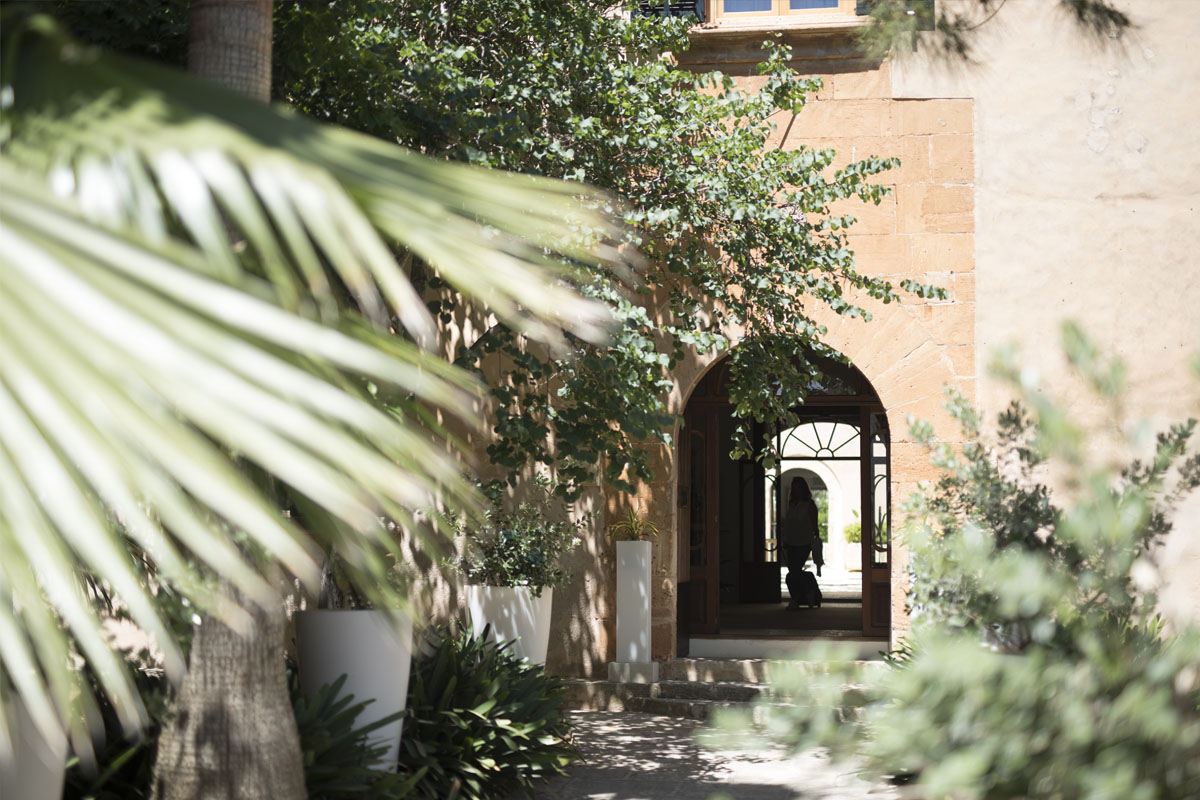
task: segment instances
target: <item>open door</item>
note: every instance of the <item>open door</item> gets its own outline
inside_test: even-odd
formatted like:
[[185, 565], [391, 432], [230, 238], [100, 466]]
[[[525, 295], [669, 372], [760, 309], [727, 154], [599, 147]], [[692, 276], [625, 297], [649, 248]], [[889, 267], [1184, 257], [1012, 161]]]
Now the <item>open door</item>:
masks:
[[[861, 633], [871, 637], [887, 637], [891, 622], [891, 519], [889, 432], [883, 406], [866, 377], [851, 365], [813, 355], [824, 374], [807, 385], [805, 404], [796, 408], [796, 425], [780, 431], [756, 427], [756, 437], [773, 436], [778, 458], [769, 472], [757, 461], [733, 461], [729, 456], [733, 409], [728, 394], [728, 364], [718, 363], [699, 381], [687, 403], [679, 441], [677, 557], [677, 653], [686, 654], [690, 635], [743, 635], [748, 630], [768, 630], [780, 636], [796, 631]], [[816, 496], [830, 546], [825, 553], [835, 574], [825, 614], [789, 614], [782, 604], [778, 528], [786, 500], [781, 494], [796, 476], [803, 476]], [[850, 531], [861, 517], [861, 541], [850, 552]]]
[[868, 636], [886, 636], [890, 633], [891, 611], [891, 535], [890, 440], [885, 413], [864, 413], [864, 429], [869, 431], [870, 435], [862, 438], [862, 506], [864, 510], [862, 523], [863, 607], [863, 633]]
[[680, 511], [681, 531], [686, 532], [686, 562], [680, 575], [687, 575], [686, 601], [688, 629], [694, 633], [716, 633], [719, 625], [719, 535], [718, 528], [720, 511], [717, 463], [717, 409], [713, 407], [690, 409], [685, 415], [680, 499], [682, 504]]

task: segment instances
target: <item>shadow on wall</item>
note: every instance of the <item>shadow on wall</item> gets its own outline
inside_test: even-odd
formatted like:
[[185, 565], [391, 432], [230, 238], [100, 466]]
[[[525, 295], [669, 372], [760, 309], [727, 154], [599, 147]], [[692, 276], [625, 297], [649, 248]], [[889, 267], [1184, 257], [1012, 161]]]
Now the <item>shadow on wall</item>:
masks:
[[605, 516], [602, 511], [603, 491], [597, 487], [587, 490], [575, 504], [574, 514], [591, 516], [580, 545], [564, 557], [563, 562], [572, 577], [569, 583], [555, 592], [549, 645], [546, 666], [550, 673], [595, 679], [606, 679], [609, 661], [615, 659], [615, 548], [607, 534]]
[[[615, 637], [614, 549], [606, 534], [603, 515], [593, 513], [602, 497], [599, 488], [587, 491], [574, 505], [571, 515], [575, 519], [591, 517], [582, 533], [582, 543], [563, 557], [561, 565], [571, 573], [570, 583], [554, 591], [546, 668], [551, 673], [594, 678], [606, 677], [608, 661], [612, 660]], [[410, 582], [417, 626], [446, 624], [456, 633], [468, 618], [468, 581], [451, 565], [464, 553], [465, 541], [429, 541], [406, 536], [400, 543], [398, 557], [405, 566]]]

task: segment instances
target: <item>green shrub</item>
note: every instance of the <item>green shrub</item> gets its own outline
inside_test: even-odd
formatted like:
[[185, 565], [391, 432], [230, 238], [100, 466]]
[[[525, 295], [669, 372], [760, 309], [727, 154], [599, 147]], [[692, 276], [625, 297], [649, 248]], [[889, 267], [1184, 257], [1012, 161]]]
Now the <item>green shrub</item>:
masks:
[[451, 520], [452, 524], [459, 527], [465, 540], [464, 555], [455, 564], [472, 583], [498, 586], [525, 586], [530, 588], [534, 597], [538, 597], [543, 589], [564, 586], [571, 575], [557, 565], [562, 555], [580, 543], [585, 521], [554, 521], [547, 516], [550, 508], [566, 512], [565, 504], [552, 495], [553, 486], [542, 478], [534, 483], [541, 495], [536, 502], [521, 502], [514, 510], [506, 510], [494, 487], [484, 489], [492, 496], [493, 504], [482, 523], [468, 530], [462, 520]]
[[570, 741], [570, 728], [560, 712], [564, 686], [541, 667], [518, 659], [486, 636], [475, 637], [469, 629], [454, 635], [442, 628], [429, 634], [426, 652], [414, 661], [400, 759], [400, 770], [425, 771], [410, 796], [425, 798], [502, 798], [522, 789], [530, 794], [537, 780], [565, 773], [565, 766], [578, 756]]
[[827, 490], [818, 490], [813, 493], [814, 501], [818, 510], [818, 534], [821, 541], [828, 544], [829, 537], [828, 506], [829, 502]]
[[862, 530], [861, 521], [856, 521], [846, 525], [843, 529], [843, 536], [845, 541], [849, 543], [861, 543], [862, 535]]
[[[1200, 455], [1188, 455], [1194, 421], [1174, 426], [1159, 436], [1152, 457], [1117, 470], [1106, 461], [1092, 463], [1090, 453], [1115, 451], [1138, 442], [1100, 440], [1132, 428], [1119, 423], [1121, 365], [1102, 359], [1075, 328], [1066, 329], [1067, 355], [1082, 376], [1109, 405], [1117, 424], [1084, 432], [1061, 406], [1019, 379], [1016, 367], [1005, 372], [1024, 399], [1000, 415], [995, 438], [984, 438], [974, 408], [954, 394], [948, 406], [967, 434], [961, 451], [934, 443], [929, 425], [914, 425], [914, 434], [930, 446], [944, 477], [909, 505], [912, 633], [888, 671], [857, 676], [847, 667], [825, 676], [786, 677], [782, 691], [804, 690], [810, 702], [777, 714], [778, 735], [796, 746], [827, 745], [838, 755], [854, 754], [875, 773], [897, 775], [920, 782], [920, 795], [932, 798], [1005, 798], [1169, 800], [1200, 797], [1200, 631], [1190, 628], [1169, 634], [1155, 614], [1153, 546], [1169, 529], [1170, 512], [1182, 497], [1200, 485]], [[1044, 480], [1056, 474], [1060, 488], [1052, 495]]]
[[324, 686], [310, 698], [303, 697], [294, 669], [288, 679], [303, 754], [306, 790], [310, 800], [354, 800], [358, 798], [399, 798], [407, 796], [413, 785], [423, 777], [423, 770], [416, 770], [409, 774], [393, 773], [379, 768], [378, 764], [387, 748], [372, 745], [368, 738], [371, 733], [403, 716], [403, 711], [363, 726], [356, 725], [359, 715], [372, 700], [356, 702], [352, 694], [342, 694], [346, 675]]

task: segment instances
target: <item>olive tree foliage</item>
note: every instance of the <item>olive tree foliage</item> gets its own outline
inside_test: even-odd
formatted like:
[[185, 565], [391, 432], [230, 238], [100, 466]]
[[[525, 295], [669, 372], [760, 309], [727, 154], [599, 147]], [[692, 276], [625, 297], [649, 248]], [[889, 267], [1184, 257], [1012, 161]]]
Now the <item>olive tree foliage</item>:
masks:
[[[973, 62], [972, 41], [977, 31], [993, 19], [1009, 0], [945, 0], [936, 4], [930, 0], [871, 0], [869, 7], [872, 23], [862, 31], [859, 38], [868, 53], [877, 56], [903, 52], [918, 31], [932, 31], [926, 40], [935, 55], [956, 62]], [[1084, 34], [1100, 40], [1119, 39], [1124, 32], [1134, 26], [1133, 20], [1118, 8], [1114, 0], [1057, 0], [1056, 5], [1066, 19]]]
[[[939, 290], [906, 282], [899, 286], [858, 273], [845, 235], [854, 218], [828, 213], [833, 202], [849, 198], [877, 204], [887, 191], [875, 179], [899, 162], [873, 157], [832, 170], [833, 151], [768, 147], [777, 121], [800, 109], [820, 82], [789, 70], [787, 49], [765, 44], [759, 89], [745, 90], [721, 73], [694, 74], [677, 68], [670, 55], [687, 49], [686, 20], [632, 18], [611, 13], [610, 3], [593, 0], [454, 0], [433, 5], [355, 1], [316, 11], [310, 3], [277, 3], [277, 93], [306, 113], [409, 145], [428, 155], [588, 183], [608, 191], [627, 224], [625, 244], [640, 251], [645, 267], [635, 280], [608, 270], [590, 270], [584, 291], [608, 305], [620, 328], [609, 346], [578, 343], [573, 352], [560, 358], [528, 345], [518, 331], [501, 322], [458, 349], [458, 363], [479, 369], [489, 357], [502, 359], [501, 379], [490, 382], [498, 438], [488, 453], [495, 464], [512, 469], [553, 462], [567, 498], [596, 476], [598, 466], [609, 483], [626, 488], [631, 477], [649, 477], [645, 442], [668, 442], [675, 421], [666, 406], [671, 370], [689, 353], [727, 350], [731, 326], [745, 330], [731, 356], [731, 399], [743, 424], [735, 447], [745, 456], [768, 444], [750, 441], [748, 420], [787, 424], [817, 370], [809, 358], [825, 331], [814, 316], [822, 306], [855, 318], [871, 316], [853, 297], [893, 303], [901, 290], [927, 295]], [[463, 310], [455, 294], [442, 292], [430, 305], [449, 326]]]
[[[1169, 631], [1156, 613], [1155, 547], [1170, 528], [1179, 501], [1200, 486], [1200, 455], [1193, 441], [1195, 420], [1172, 425], [1150, 442], [1146, 427], [1127, 425], [1120, 408], [1123, 368], [1104, 357], [1072, 326], [1065, 337], [1068, 359], [1111, 411], [1108, 423], [1087, 430], [1010, 361], [1000, 366], [1022, 398], [1000, 415], [990, 432], [962, 396], [952, 395], [947, 406], [963, 425], [966, 443], [959, 451], [934, 441], [928, 424], [914, 423], [914, 430], [944, 472], [937, 485], [914, 497], [908, 508], [911, 585], [908, 599], [914, 628], [887, 669], [864, 676], [839, 668], [827, 679], [795, 676], [783, 680], [784, 691], [804, 691], [811, 702], [777, 713], [773, 734], [800, 748], [820, 744], [862, 758], [872, 772], [916, 781], [930, 798], [1132, 798], [1151, 800], [1200, 796], [1200, 630], [1193, 626]], [[1112, 454], [1131, 449], [1148, 455], [1121, 465]], [[1055, 475], [1054, 492], [1045, 483]]]

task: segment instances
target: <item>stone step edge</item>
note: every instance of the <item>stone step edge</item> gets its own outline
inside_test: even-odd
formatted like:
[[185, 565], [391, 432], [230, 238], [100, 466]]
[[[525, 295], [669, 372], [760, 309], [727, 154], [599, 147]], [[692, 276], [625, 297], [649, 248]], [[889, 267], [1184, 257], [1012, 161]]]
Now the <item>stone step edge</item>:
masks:
[[765, 684], [730, 682], [717, 682], [709, 683], [685, 681], [662, 681], [649, 685], [648, 696], [652, 698], [696, 700], [709, 700], [739, 702], [751, 702], [759, 698], [770, 698], [774, 693], [771, 686]]
[[775, 705], [791, 705], [802, 699], [774, 691], [771, 687], [762, 684], [729, 682], [702, 683], [674, 681], [664, 681], [654, 684], [636, 684], [574, 678], [563, 678], [565, 690], [562, 706], [564, 710], [593, 711], [616, 711], [639, 710], [633, 707], [641, 701], [671, 701], [749, 706], [757, 702]]
[[[661, 663], [660, 675], [663, 680], [685, 681], [710, 683], [717, 682], [734, 682], [765, 683], [769, 681], [771, 671], [775, 669], [798, 670], [806, 673], [826, 674], [831, 670], [827, 662], [815, 661], [772, 659], [731, 659], [681, 658]], [[856, 667], [866, 669], [886, 668], [886, 662], [876, 659], [852, 661]]]
[[[670, 698], [636, 697], [629, 701], [628, 711], [704, 721], [710, 721], [715, 712], [726, 711], [734, 711], [746, 714], [753, 725], [766, 725], [773, 715], [798, 706], [788, 702], [759, 702], [755, 703], [711, 700], [693, 700]], [[839, 721], [844, 722], [861, 718], [862, 709], [840, 706], [832, 709]]]
[[570, 679], [563, 681], [567, 688], [562, 705], [563, 710], [584, 711], [637, 711], [664, 715], [706, 719], [710, 710], [717, 708], [751, 708], [756, 699], [728, 699], [713, 697], [665, 697], [656, 695], [651, 684], [621, 684], [604, 681], [594, 681], [583, 679]]
[[762, 723], [769, 714], [768, 706], [753, 704], [745, 702], [673, 698], [636, 697], [629, 701], [629, 711], [708, 721], [716, 711], [735, 710], [748, 712], [755, 723]]
[[[746, 713], [753, 725], [766, 724], [773, 713], [794, 706], [786, 702], [750, 702], [641, 696], [628, 696], [621, 699], [618, 707], [599, 709], [572, 709], [577, 711], [604, 710], [626, 713], [633, 712], [688, 719], [706, 722], [711, 720], [714, 714], [721, 711], [734, 711]], [[859, 713], [856, 709], [838, 708], [839, 719], [847, 720]]]

